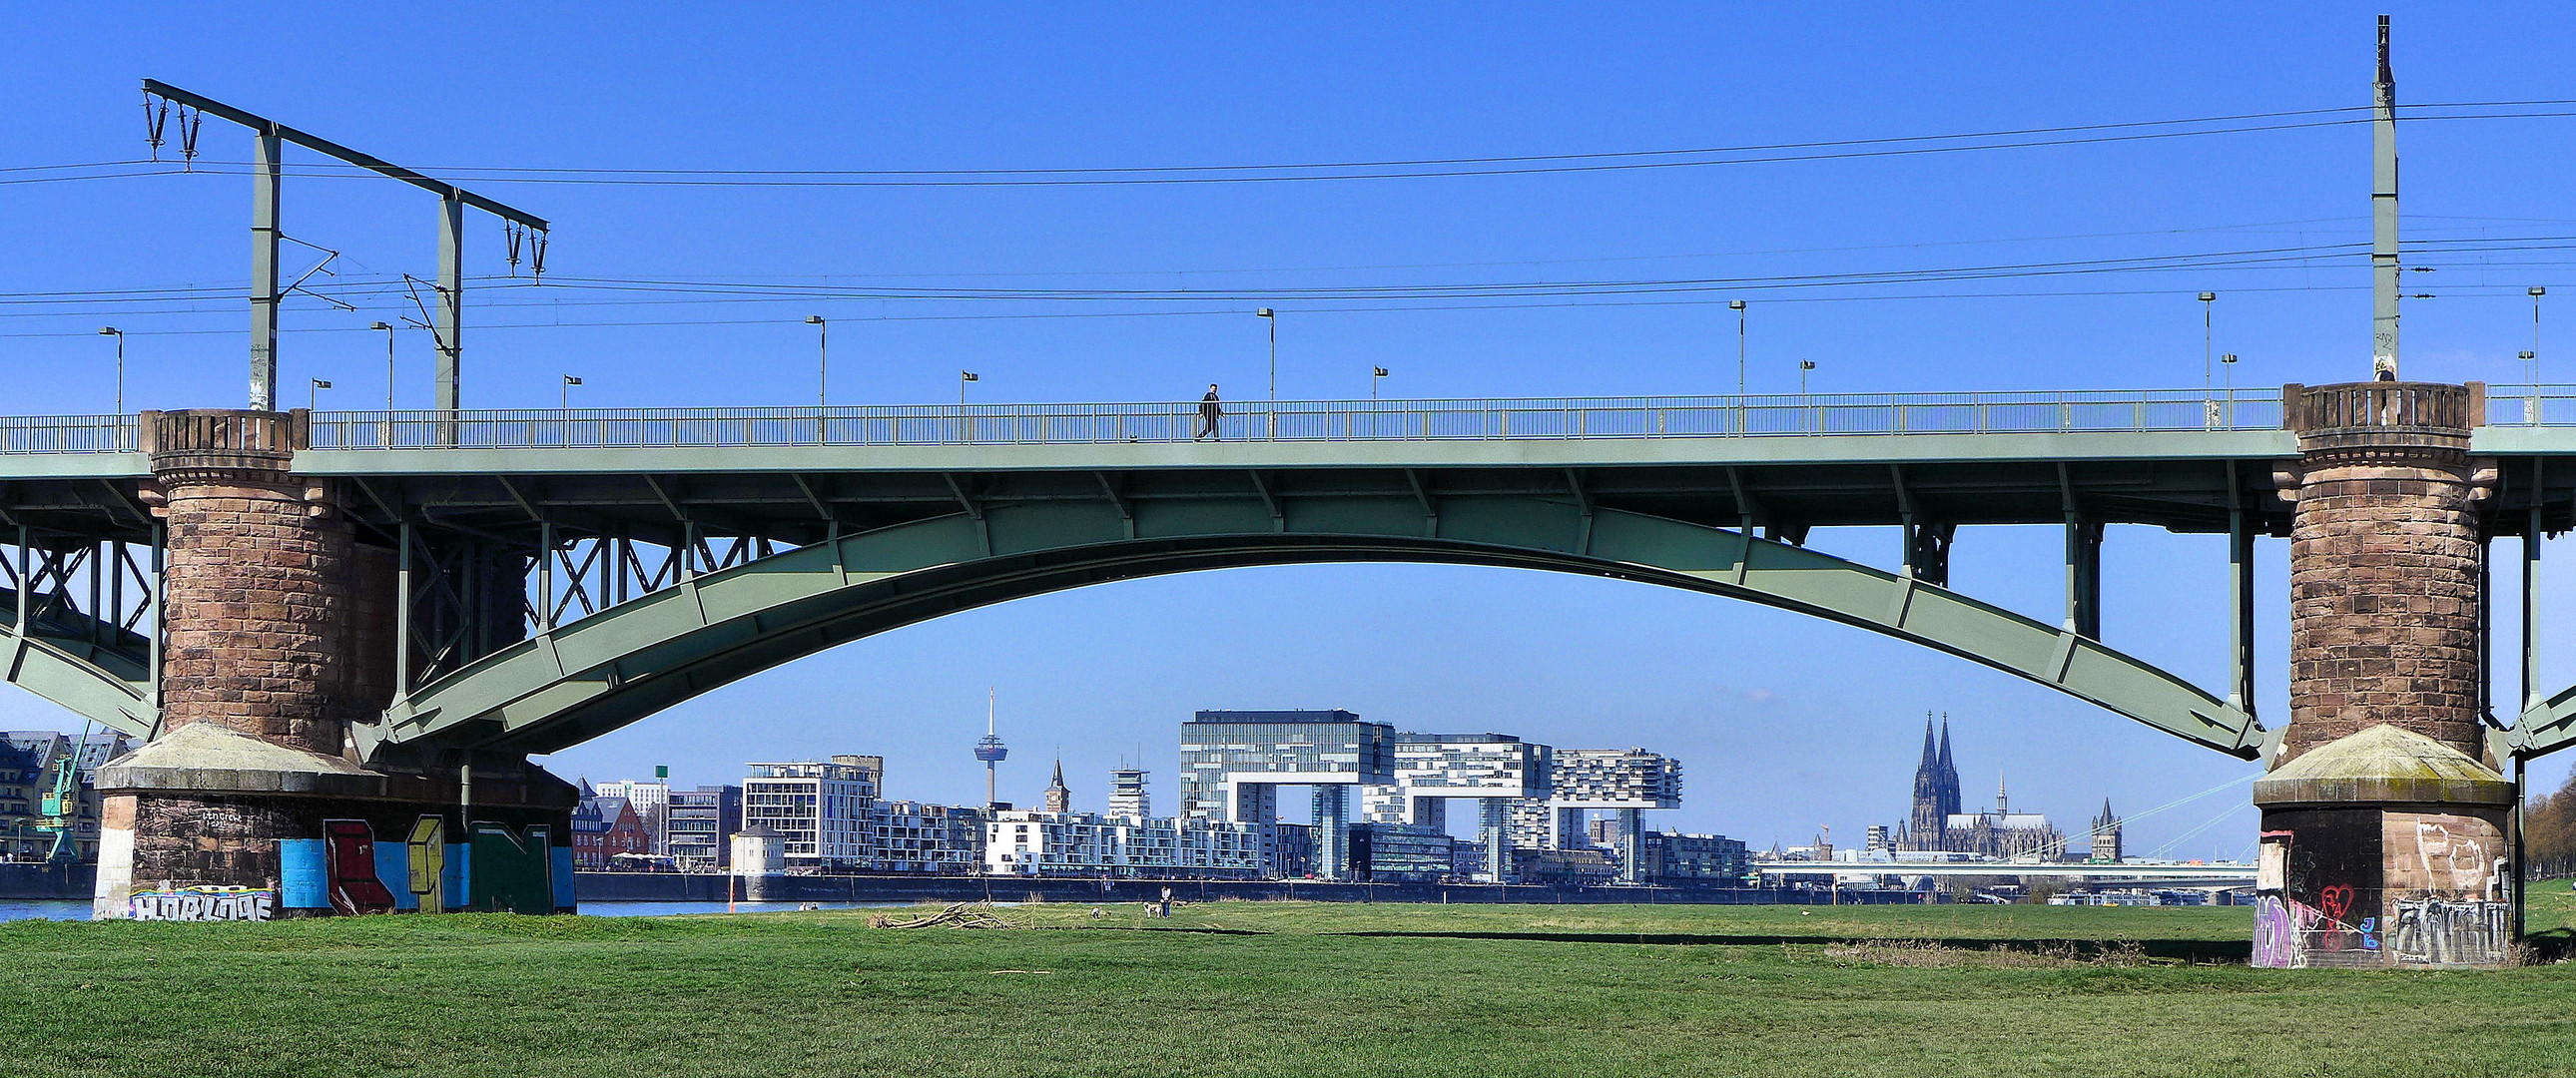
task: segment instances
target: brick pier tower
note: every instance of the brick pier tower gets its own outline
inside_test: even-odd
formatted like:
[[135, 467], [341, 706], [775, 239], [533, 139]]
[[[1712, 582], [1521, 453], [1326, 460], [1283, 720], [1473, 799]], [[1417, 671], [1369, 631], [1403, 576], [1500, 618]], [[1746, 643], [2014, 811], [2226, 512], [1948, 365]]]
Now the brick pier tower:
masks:
[[2281, 493], [2296, 498], [2291, 569], [2291, 720], [2269, 774], [2254, 785], [2254, 800], [2263, 813], [2254, 964], [2281, 967], [2490, 966], [2508, 961], [2514, 888], [2507, 839], [2514, 788], [2499, 775], [2483, 714], [2481, 505], [2492, 484], [2468, 456], [2470, 429], [2483, 409], [2482, 386], [2373, 382], [2285, 389], [2285, 420], [2298, 434], [2302, 460]]
[[[161, 725], [148, 745], [99, 773], [104, 812], [95, 912], [100, 916], [245, 916], [422, 908], [424, 895], [436, 896], [437, 908], [467, 908], [476, 892], [462, 868], [479, 847], [472, 824], [487, 821], [568, 846], [572, 789], [523, 761], [449, 759], [396, 769], [362, 767], [350, 749], [350, 722], [384, 709], [395, 687], [394, 552], [360, 543], [327, 481], [295, 475], [292, 455], [308, 443], [304, 412], [144, 412], [140, 431], [155, 474], [145, 499], [166, 522]], [[411, 866], [441, 868], [451, 880], [415, 879]], [[218, 901], [234, 891], [266, 895], [265, 903]], [[511, 909], [533, 904], [512, 893]], [[527, 890], [524, 871], [508, 882]]]

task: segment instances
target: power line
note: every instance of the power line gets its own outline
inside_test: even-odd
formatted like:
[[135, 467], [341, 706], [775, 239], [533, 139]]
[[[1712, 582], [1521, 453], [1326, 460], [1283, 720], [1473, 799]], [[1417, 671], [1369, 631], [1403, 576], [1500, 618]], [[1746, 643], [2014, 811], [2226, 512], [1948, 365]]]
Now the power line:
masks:
[[[1915, 136], [1579, 154], [1419, 159], [1266, 165], [1150, 166], [1091, 168], [916, 170], [821, 170], [530, 168], [493, 166], [440, 168], [461, 182], [700, 187], [1032, 187], [1226, 184], [1584, 173], [1924, 155], [1990, 150], [2086, 145], [2330, 127], [2372, 122], [2365, 116], [2168, 131], [2142, 129], [2369, 111], [2367, 105], [2337, 108]], [[200, 161], [192, 168], [0, 180], [0, 185], [169, 174], [240, 175], [243, 162]], [[2574, 116], [2576, 112], [2546, 112], [2416, 115], [2413, 120], [2548, 118]], [[299, 164], [287, 167], [287, 174], [319, 178], [364, 178], [365, 174], [326, 165]], [[2465, 103], [2412, 106], [2414, 110], [2505, 106], [2525, 103]], [[2128, 132], [2067, 138], [2028, 138], [2024, 136], [2089, 131]], [[2527, 104], [2576, 104], [2576, 99]], [[1691, 160], [1638, 160], [1681, 156]]]

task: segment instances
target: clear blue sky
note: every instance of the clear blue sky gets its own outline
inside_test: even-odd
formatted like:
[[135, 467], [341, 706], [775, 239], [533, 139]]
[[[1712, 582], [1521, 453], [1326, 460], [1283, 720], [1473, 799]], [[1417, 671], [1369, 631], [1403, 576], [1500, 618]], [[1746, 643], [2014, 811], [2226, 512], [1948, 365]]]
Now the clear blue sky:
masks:
[[[1752, 389], [1793, 390], [1801, 357], [1830, 391], [2188, 387], [2201, 379], [2201, 289], [2218, 291], [2216, 348], [2240, 354], [2239, 385], [2364, 377], [2369, 293], [2358, 255], [2308, 251], [2268, 264], [1830, 288], [1689, 291], [1500, 308], [1259, 298], [1297, 288], [1780, 277], [2086, 261], [2366, 243], [2368, 128], [2357, 125], [1969, 152], [1596, 172], [1297, 183], [1017, 187], [760, 187], [511, 182], [499, 168], [933, 170], [1195, 166], [1597, 153], [1929, 135], [2366, 106], [2375, 12], [2395, 13], [2401, 102], [2565, 99], [2576, 18], [2557, 5], [2335, 5], [1661, 6], [1601, 17], [1558, 6], [777, 7], [646, 5], [599, 15], [501, 5], [28, 5], [0, 41], [0, 167], [124, 161], [144, 155], [137, 81], [152, 76], [472, 186], [553, 220], [552, 276], [880, 288], [1230, 290], [1242, 301], [744, 300], [554, 287], [471, 291], [465, 382], [469, 407], [552, 406], [567, 372], [582, 406], [793, 404], [811, 399], [814, 313], [832, 318], [835, 403], [940, 402], [970, 368], [986, 401], [1177, 399], [1212, 381], [1260, 395], [1264, 302], [1279, 309], [1282, 396], [1357, 397], [1378, 365], [1393, 396], [1720, 393], [1734, 386], [1732, 298], [1748, 298]], [[1660, 822], [1770, 844], [1902, 817], [1923, 712], [1948, 711], [1972, 803], [2002, 774], [2015, 801], [2077, 827], [2104, 797], [2133, 812], [2249, 774], [2251, 768], [1968, 663], [1786, 614], [1634, 585], [1491, 570], [1350, 566], [1205, 573], [1031, 599], [889, 633], [735, 685], [550, 760], [566, 776], [737, 780], [745, 760], [884, 753], [894, 796], [971, 801], [985, 686], [998, 686], [1009, 741], [1004, 797], [1032, 801], [1058, 745], [1081, 804], [1098, 805], [1108, 768], [1139, 747], [1169, 805], [1175, 725], [1196, 707], [1343, 707], [1414, 730], [1501, 730], [1566, 746], [1648, 746], [1686, 760], [1687, 805]], [[2409, 241], [2450, 240], [2404, 323], [2409, 377], [2513, 381], [2531, 332], [2525, 285], [2575, 286], [2545, 238], [2576, 233], [2565, 195], [2576, 117], [2413, 122], [2403, 134]], [[0, 190], [0, 293], [244, 285], [248, 180], [216, 173], [10, 184]], [[106, 411], [114, 393], [105, 323], [128, 330], [130, 407], [238, 406], [247, 320], [239, 300], [71, 305], [14, 301], [0, 308], [0, 359], [19, 413]], [[2122, 528], [2108, 548], [2108, 639], [2209, 685], [2224, 675], [2223, 544]], [[434, 272], [433, 202], [391, 181], [293, 177], [284, 226], [354, 281]], [[389, 288], [352, 313], [300, 298], [285, 313], [284, 398], [327, 378], [324, 407], [379, 404]], [[2054, 532], [1989, 528], [1960, 537], [1957, 586], [2043, 617], [2058, 607]], [[2254, 819], [2235, 790], [2135, 824], [2132, 846], [2151, 849], [2241, 806], [2175, 849], [2199, 857], [2247, 850]], [[2283, 543], [2264, 546], [2266, 719], [2283, 717]], [[401, 335], [399, 401], [428, 402], [426, 335]], [[217, 121], [201, 135], [210, 173], [248, 155], [248, 135]], [[475, 217], [471, 273], [504, 274], [498, 225]], [[1825, 548], [1889, 564], [1892, 535], [1820, 534]], [[20, 695], [0, 697], [0, 724], [54, 726], [59, 713]], [[2556, 634], [2547, 665], [2559, 683], [2576, 675]]]

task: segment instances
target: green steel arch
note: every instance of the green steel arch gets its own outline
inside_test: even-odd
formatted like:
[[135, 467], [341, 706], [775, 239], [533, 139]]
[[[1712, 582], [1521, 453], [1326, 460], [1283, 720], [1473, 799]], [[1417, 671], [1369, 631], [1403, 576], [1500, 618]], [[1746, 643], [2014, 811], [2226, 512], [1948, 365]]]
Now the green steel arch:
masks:
[[147, 665], [128, 652], [143, 651], [146, 643], [132, 633], [118, 633], [126, 651], [103, 646], [79, 630], [87, 626], [87, 619], [75, 617], [73, 631], [53, 632], [41, 621], [22, 636], [11, 622], [0, 619], [0, 678], [68, 709], [86, 719], [137, 738], [149, 738], [157, 726]]
[[1936, 648], [2052, 687], [2190, 741], [2248, 759], [2257, 757], [2265, 734], [2249, 715], [2164, 671], [2070, 632], [1912, 579], [1733, 531], [1532, 495], [1323, 498], [1286, 502], [1231, 499], [1038, 503], [995, 507], [844, 536], [697, 578], [567, 624], [494, 653], [412, 692], [355, 737], [371, 760], [396, 747], [545, 753], [580, 743], [725, 683], [864, 636], [971, 608], [1101, 582], [1224, 567], [1364, 561], [1447, 563], [1540, 569], [1640, 581], [1741, 599], [1830, 619]]

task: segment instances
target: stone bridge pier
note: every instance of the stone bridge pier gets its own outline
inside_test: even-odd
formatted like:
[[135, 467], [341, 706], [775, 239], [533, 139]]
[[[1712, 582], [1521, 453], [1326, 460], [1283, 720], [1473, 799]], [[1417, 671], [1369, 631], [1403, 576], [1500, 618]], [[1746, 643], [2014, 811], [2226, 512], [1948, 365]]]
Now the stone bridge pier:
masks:
[[360, 541], [330, 482], [295, 476], [292, 453], [308, 444], [305, 412], [143, 412], [141, 436], [155, 476], [143, 499], [166, 524], [160, 724], [146, 746], [99, 772], [104, 811], [95, 911], [99, 917], [251, 919], [315, 914], [467, 909], [549, 912], [571, 908], [569, 816], [577, 791], [521, 758], [425, 757], [388, 766], [361, 766], [349, 738], [351, 721], [382, 712], [397, 686], [396, 552]]
[[2509, 962], [2519, 895], [2511, 842], [2517, 789], [2506, 779], [2485, 712], [2483, 504], [2494, 488], [2494, 471], [2469, 458], [2470, 429], [2484, 410], [2478, 386], [2377, 382], [2287, 389], [2284, 420], [2299, 436], [2300, 459], [2275, 485], [2295, 501], [2291, 579], [2290, 723], [2252, 795], [2262, 814], [2254, 964], [2275, 967], [2483, 967]]

